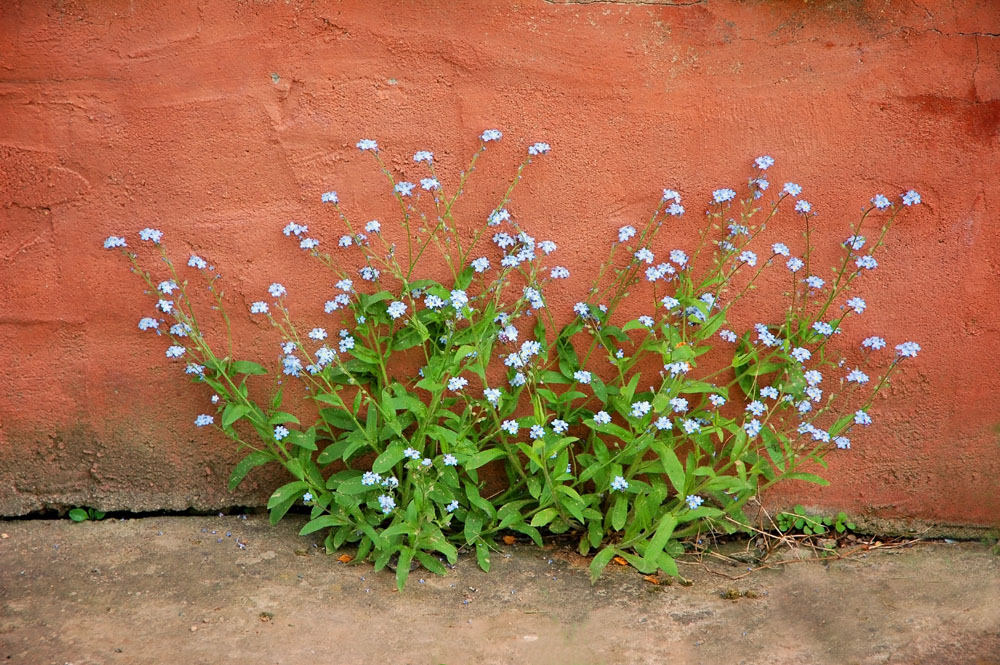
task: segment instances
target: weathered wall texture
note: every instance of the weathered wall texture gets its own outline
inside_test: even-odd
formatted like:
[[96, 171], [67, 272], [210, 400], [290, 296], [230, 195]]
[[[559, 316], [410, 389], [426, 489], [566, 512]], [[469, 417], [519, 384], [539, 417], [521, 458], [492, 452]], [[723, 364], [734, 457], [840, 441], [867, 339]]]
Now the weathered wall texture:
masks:
[[[136, 330], [138, 317], [151, 313], [149, 302], [118, 256], [99, 248], [106, 235], [156, 225], [179, 254], [191, 249], [217, 263], [226, 279], [229, 303], [239, 312], [277, 278], [290, 287], [303, 311], [315, 311], [329, 291], [328, 279], [278, 232], [291, 219], [309, 223], [329, 246], [338, 232], [318, 193], [335, 187], [359, 217], [392, 216], [380, 177], [353, 146], [360, 137], [378, 138], [393, 166], [418, 178], [409, 157], [417, 149], [434, 149], [445, 179], [453, 182], [484, 128], [501, 127], [506, 139], [488, 152], [469, 190], [468, 216], [481, 221], [528, 142], [548, 140], [553, 153], [533, 167], [517, 200], [517, 213], [528, 227], [559, 242], [564, 262], [579, 275], [601, 257], [617, 226], [646, 219], [663, 186], [680, 188], [690, 212], [681, 228], [692, 229], [711, 190], [745, 181], [751, 158], [766, 152], [777, 158], [773, 179], [798, 181], [819, 212], [817, 237], [833, 247], [871, 195], [917, 188], [925, 203], [896, 228], [878, 269], [861, 289], [871, 306], [849, 341], [881, 333], [893, 343], [915, 338], [924, 348], [873, 410], [877, 424], [854, 437], [853, 451], [831, 456], [832, 486], [821, 491], [795, 485], [776, 497], [885, 518], [917, 518], [949, 524], [991, 525], [1000, 522], [1000, 395], [1000, 233], [996, 220], [1000, 190], [1000, 5], [993, 0], [717, 1], [619, 3], [467, 2], [463, 3], [7, 1], [0, 8], [0, 502], [0, 514], [14, 515], [54, 505], [83, 504], [120, 509], [207, 508], [261, 501], [274, 477], [260, 476], [233, 495], [223, 485], [236, 455], [226, 440], [190, 424], [206, 407], [206, 393], [182, 381], [163, 357], [164, 344]], [[552, 306], [567, 309], [586, 287], [573, 282]], [[791, 243], [799, 240], [790, 216], [781, 228]]]

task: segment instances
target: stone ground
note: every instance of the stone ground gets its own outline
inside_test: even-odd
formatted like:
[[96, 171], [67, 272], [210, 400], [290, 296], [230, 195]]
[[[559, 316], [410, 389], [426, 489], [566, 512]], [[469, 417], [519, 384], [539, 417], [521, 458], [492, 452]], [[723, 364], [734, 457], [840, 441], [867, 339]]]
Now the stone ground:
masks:
[[[694, 560], [680, 567], [693, 584], [652, 584], [633, 570], [613, 564], [595, 586], [588, 581], [585, 560], [566, 550], [514, 544], [493, 555], [493, 572], [480, 573], [473, 559], [465, 556], [446, 578], [415, 571], [404, 593], [396, 593], [391, 572], [373, 573], [370, 564], [345, 564], [320, 552], [315, 539], [298, 537], [296, 518], [271, 528], [264, 516], [160, 517], [76, 524], [66, 521], [0, 521], [0, 662], [30, 665], [179, 664], [473, 664], [723, 663], [734, 664], [1000, 664], [1000, 557], [982, 544], [929, 542], [898, 549], [878, 549], [837, 561], [786, 563], [734, 581], [708, 572]], [[747, 571], [713, 559], [712, 567], [733, 576]]]

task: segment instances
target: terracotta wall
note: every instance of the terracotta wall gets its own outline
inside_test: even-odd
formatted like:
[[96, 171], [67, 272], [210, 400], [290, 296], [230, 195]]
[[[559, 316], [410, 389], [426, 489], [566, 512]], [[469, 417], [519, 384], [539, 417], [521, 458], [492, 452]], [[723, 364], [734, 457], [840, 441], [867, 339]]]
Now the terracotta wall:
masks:
[[[831, 456], [829, 489], [790, 486], [776, 498], [885, 518], [987, 526], [1000, 522], [1000, 334], [1000, 159], [1000, 5], [992, 0], [723, 1], [657, 2], [283, 2], [9, 1], [0, 6], [0, 466], [0, 514], [17, 515], [51, 506], [95, 505], [110, 509], [211, 508], [262, 501], [275, 476], [259, 475], [234, 495], [223, 487], [236, 455], [223, 437], [191, 426], [194, 415], [206, 410], [206, 393], [178, 378], [177, 366], [164, 361], [162, 341], [140, 333], [135, 322], [152, 312], [141, 285], [101, 243], [107, 235], [158, 226], [178, 255], [194, 250], [220, 267], [234, 311], [259, 298], [271, 281], [283, 280], [301, 311], [314, 314], [329, 291], [329, 279], [279, 233], [290, 219], [310, 224], [329, 245], [338, 233], [318, 194], [334, 188], [359, 217], [392, 218], [382, 179], [353, 145], [361, 137], [378, 138], [392, 167], [414, 178], [413, 151], [434, 150], [444, 180], [453, 183], [484, 128], [497, 127], [506, 135], [477, 168], [463, 215], [480, 222], [529, 142], [547, 140], [553, 152], [533, 166], [518, 194], [515, 210], [527, 227], [558, 242], [566, 264], [579, 275], [603, 255], [618, 225], [645, 220], [664, 186], [680, 189], [690, 212], [658, 250], [690, 237], [712, 189], [746, 182], [754, 156], [771, 153], [775, 182], [797, 181], [819, 213], [817, 238], [833, 248], [871, 195], [917, 189], [924, 200], [892, 233], [889, 250], [861, 290], [870, 307], [848, 341], [879, 333], [894, 343], [914, 338], [924, 348], [872, 410], [877, 423], [855, 437], [852, 451]], [[566, 312], [586, 286], [572, 280], [551, 305]], [[267, 358], [277, 357], [273, 338], [243, 321], [240, 331], [257, 333]], [[790, 215], [775, 228], [792, 242], [802, 242]]]

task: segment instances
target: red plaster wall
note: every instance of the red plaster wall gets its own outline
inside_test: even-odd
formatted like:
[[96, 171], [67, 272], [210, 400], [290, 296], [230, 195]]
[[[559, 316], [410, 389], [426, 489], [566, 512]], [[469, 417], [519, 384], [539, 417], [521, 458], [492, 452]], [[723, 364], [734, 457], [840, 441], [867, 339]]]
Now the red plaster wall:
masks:
[[[101, 243], [108, 234], [158, 226], [177, 252], [196, 251], [220, 267], [235, 311], [261, 295], [269, 282], [282, 279], [303, 311], [315, 311], [327, 294], [326, 276], [278, 233], [289, 219], [308, 222], [329, 245], [338, 230], [318, 194], [334, 187], [359, 217], [390, 216], [380, 177], [353, 146], [360, 137], [377, 137], [394, 167], [414, 173], [409, 157], [417, 149], [433, 149], [445, 179], [453, 182], [484, 128], [501, 127], [506, 138], [486, 155], [466, 202], [468, 218], [480, 221], [529, 142], [546, 140], [553, 153], [533, 166], [515, 203], [527, 227], [558, 242], [566, 264], [579, 275], [600, 258], [618, 225], [646, 219], [663, 186], [680, 189], [690, 212], [675, 234], [687, 238], [711, 189], [744, 182], [751, 158], [766, 152], [777, 158], [774, 180], [799, 182], [819, 213], [817, 237], [832, 246], [873, 193], [917, 188], [925, 203], [893, 231], [889, 251], [861, 291], [871, 305], [856, 336], [881, 333], [893, 343], [915, 338], [924, 348], [873, 410], [877, 424], [855, 438], [852, 452], [832, 455], [829, 489], [789, 486], [779, 498], [888, 518], [918, 518], [953, 524], [994, 525], [1000, 522], [1000, 399], [995, 388], [1000, 372], [1000, 234], [996, 219], [1000, 192], [1000, 5], [992, 0], [727, 1], [550, 3], [176, 2], [12, 1], [0, 6], [0, 375], [0, 514], [15, 515], [52, 505], [83, 504], [122, 509], [203, 508], [262, 501], [275, 476], [260, 475], [234, 495], [223, 486], [236, 456], [225, 439], [191, 427], [193, 415], [206, 410], [206, 394], [178, 378], [159, 341], [139, 333], [134, 324], [151, 310], [139, 283]], [[585, 284], [573, 282], [551, 306], [567, 309], [581, 294]], [[793, 221], [778, 229], [797, 240]]]

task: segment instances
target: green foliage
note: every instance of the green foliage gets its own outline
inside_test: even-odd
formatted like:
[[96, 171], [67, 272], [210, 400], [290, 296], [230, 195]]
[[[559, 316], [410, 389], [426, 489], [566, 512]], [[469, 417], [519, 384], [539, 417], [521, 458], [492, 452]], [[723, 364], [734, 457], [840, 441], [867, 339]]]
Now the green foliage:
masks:
[[855, 529], [854, 523], [849, 521], [847, 514], [841, 511], [834, 517], [810, 514], [800, 505], [796, 505], [791, 512], [784, 511], [776, 515], [775, 523], [781, 533], [797, 532], [807, 535], [824, 535], [832, 530], [837, 534], [844, 534]]
[[69, 518], [74, 522], [93, 521], [97, 521], [101, 520], [105, 517], [105, 513], [92, 508], [82, 508], [78, 507], [70, 510], [68, 514]]
[[[658, 233], [680, 217], [680, 197], [668, 192], [644, 228], [623, 227], [572, 319], [569, 312], [553, 316], [545, 301], [566, 268], [544, 266], [556, 245], [534, 240], [505, 209], [531, 157], [524, 161], [483, 228], [453, 219], [453, 205], [487, 144], [483, 142], [450, 198], [431, 181], [413, 194], [371, 150], [399, 205], [401, 235], [370, 222], [362, 233], [333, 192], [323, 198], [345, 227], [336, 255], [326, 254], [294, 222], [284, 230], [333, 274], [336, 289], [326, 308], [340, 334], [294, 323], [283, 286], [271, 285], [272, 301], [251, 304], [252, 317], [270, 324], [284, 350], [280, 368], [236, 359], [218, 274], [192, 258], [189, 264], [203, 273], [228, 335], [223, 345], [199, 325], [197, 299], [155, 236], [167, 274], [153, 277], [129, 249], [126, 253], [173, 324], [168, 335], [189, 361], [188, 375], [218, 396], [216, 413], [199, 415], [196, 425], [212, 423], [246, 453], [228, 480], [232, 490], [256, 467], [276, 463], [287, 469], [289, 481], [275, 491], [266, 505], [275, 524], [297, 503], [310, 509], [302, 534], [323, 533], [328, 552], [349, 545], [378, 569], [393, 565], [401, 589], [414, 562], [440, 574], [466, 549], [486, 571], [500, 535], [514, 531], [541, 545], [546, 534], [572, 534], [582, 555], [595, 553], [590, 570], [595, 580], [616, 555], [646, 574], [660, 570], [676, 576], [681, 539], [706, 530], [736, 531], [749, 523], [742, 509], [760, 490], [784, 479], [826, 483], [811, 471], [857, 420], [837, 410], [834, 395], [864, 412], [897, 363], [893, 361], [871, 393], [831, 377], [828, 395], [821, 402], [818, 371], [838, 368], [817, 321], [837, 331], [850, 313], [840, 299], [861, 271], [850, 266], [857, 251], [848, 245], [827, 289], [809, 288], [792, 272], [789, 303], [780, 319], [736, 337], [731, 306], [753, 290], [766, 267], [784, 273], [782, 252], [765, 250], [760, 259], [749, 251], [789, 195], [759, 204], [760, 180], [751, 180], [745, 198], [713, 204], [693, 253], [670, 252], [671, 262], [652, 264]], [[787, 523], [800, 529], [850, 528], [842, 519], [830, 524], [802, 515]], [[809, 272], [811, 214], [802, 213], [804, 265]], [[626, 318], [620, 306], [631, 296], [649, 315]], [[894, 206], [884, 214], [877, 250], [898, 211]], [[812, 376], [804, 365], [803, 349], [810, 349]], [[858, 235], [871, 207], [852, 230]]]

